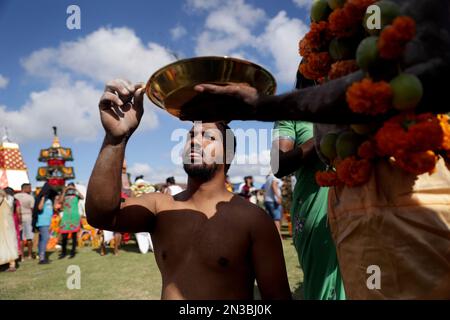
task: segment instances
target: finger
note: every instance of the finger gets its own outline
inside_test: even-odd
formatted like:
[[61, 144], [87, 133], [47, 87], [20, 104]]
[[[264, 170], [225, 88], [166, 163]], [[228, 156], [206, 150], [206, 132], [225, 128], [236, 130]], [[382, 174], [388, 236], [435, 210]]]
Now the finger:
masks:
[[101, 109], [108, 109], [112, 107], [113, 106], [120, 106], [124, 104], [122, 100], [115, 94], [110, 92], [104, 92], [104, 93], [100, 99], [100, 101], [99, 105]]
[[145, 90], [145, 87], [141, 87], [135, 91], [134, 98], [134, 109], [135, 109], [137, 113], [141, 115], [143, 112], [143, 102]]
[[130, 90], [128, 90], [126, 83], [125, 84], [124, 80], [119, 79], [115, 79], [106, 83], [105, 88], [105, 92], [108, 92], [117, 93], [120, 95], [125, 96], [129, 96], [130, 94]]

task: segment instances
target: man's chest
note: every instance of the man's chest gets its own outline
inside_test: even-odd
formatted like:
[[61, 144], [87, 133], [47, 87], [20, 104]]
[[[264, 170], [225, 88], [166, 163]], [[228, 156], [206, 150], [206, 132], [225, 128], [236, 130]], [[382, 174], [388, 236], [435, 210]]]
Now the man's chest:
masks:
[[158, 214], [152, 236], [155, 248], [155, 254], [159, 265], [170, 269], [179, 267], [184, 264], [197, 264], [205, 266], [213, 270], [232, 269], [242, 267], [242, 262], [249, 257], [250, 247], [250, 238], [248, 232], [240, 221], [234, 218], [232, 214], [218, 213], [209, 219], [201, 213], [191, 210], [184, 211], [169, 211]]

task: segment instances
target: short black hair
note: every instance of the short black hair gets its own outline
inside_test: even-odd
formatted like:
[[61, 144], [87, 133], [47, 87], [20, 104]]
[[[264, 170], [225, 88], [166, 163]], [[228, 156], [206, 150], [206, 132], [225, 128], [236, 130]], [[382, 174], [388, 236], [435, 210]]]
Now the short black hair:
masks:
[[22, 190], [26, 187], [31, 186], [31, 184], [29, 183], [23, 183], [21, 186], [21, 190]]
[[76, 185], [72, 182], [71, 182], [67, 185], [70, 186], [74, 186]]
[[175, 179], [172, 175], [172, 177], [168, 177], [166, 180], [166, 183], [169, 184], [169, 183], [171, 184], [175, 184], [176, 182], [175, 183]]
[[[222, 135], [222, 138], [225, 161], [224, 162], [224, 172], [226, 175], [230, 167], [236, 151], [236, 138], [233, 132], [226, 122], [224, 121], [219, 121], [215, 123]], [[233, 140], [233, 149], [231, 154], [231, 150], [227, 150], [227, 138], [232, 138]]]

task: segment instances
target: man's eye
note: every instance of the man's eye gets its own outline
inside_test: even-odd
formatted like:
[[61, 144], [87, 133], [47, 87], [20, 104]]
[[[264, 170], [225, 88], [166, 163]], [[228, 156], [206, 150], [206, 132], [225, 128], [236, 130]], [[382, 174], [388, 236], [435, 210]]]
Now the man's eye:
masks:
[[215, 137], [213, 135], [206, 133], [204, 134], [204, 138], [210, 140], [214, 141], [215, 139]]

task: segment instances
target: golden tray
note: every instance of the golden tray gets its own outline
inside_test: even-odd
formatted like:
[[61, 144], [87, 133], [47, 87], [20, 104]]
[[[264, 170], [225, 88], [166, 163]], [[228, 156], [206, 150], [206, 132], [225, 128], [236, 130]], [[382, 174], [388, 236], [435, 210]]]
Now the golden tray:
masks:
[[172, 63], [160, 69], [153, 74], [148, 81], [146, 87], [146, 93], [149, 99], [160, 108], [179, 118], [182, 107], [200, 93], [194, 90], [194, 87], [199, 84], [206, 83], [221, 85], [226, 85], [232, 83], [246, 83], [257, 89], [259, 94], [272, 95], [276, 92], [276, 82], [272, 74], [260, 66], [251, 62], [235, 58], [229, 57], [210, 56], [208, 57], [199, 57], [181, 60]]

